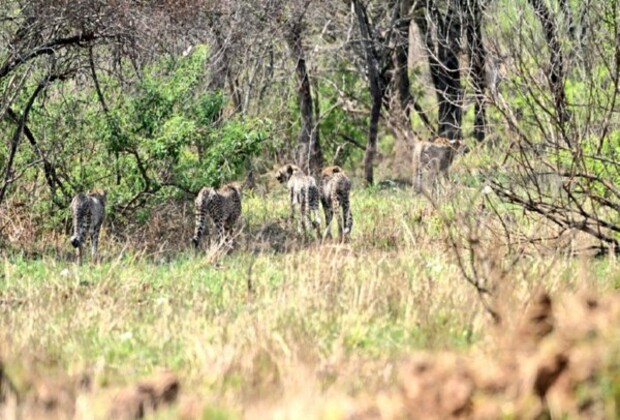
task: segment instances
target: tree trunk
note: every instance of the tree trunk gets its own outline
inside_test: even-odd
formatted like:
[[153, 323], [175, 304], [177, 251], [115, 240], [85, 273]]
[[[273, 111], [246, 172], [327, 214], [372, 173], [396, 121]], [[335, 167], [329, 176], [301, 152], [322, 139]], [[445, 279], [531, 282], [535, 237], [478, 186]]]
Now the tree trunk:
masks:
[[[0, 190], [0, 206], [1, 206], [7, 189], [11, 181], [10, 179], [15, 156], [30, 111], [37, 97], [52, 79], [51, 77], [39, 83], [35, 90], [29, 99], [19, 120], [16, 128], [10, 142], [9, 149], [9, 154], [4, 175], [4, 182]], [[54, 79], [58, 78], [56, 75]]]
[[364, 159], [364, 176], [367, 187], [373, 185], [374, 179], [374, 164], [377, 148], [378, 126], [385, 87], [379, 71], [380, 60], [376, 51], [373, 46], [373, 41], [371, 37], [368, 18], [365, 8], [359, 0], [353, 0], [355, 13], [359, 24], [366, 55], [367, 74], [372, 103], [367, 144]]
[[302, 31], [301, 22], [294, 22], [290, 28], [287, 38], [287, 42], [293, 59], [296, 63], [295, 69], [298, 82], [298, 96], [301, 119], [301, 128], [299, 136], [299, 150], [297, 159], [300, 167], [307, 173], [318, 174], [323, 164], [323, 159], [319, 136], [318, 121], [315, 125], [315, 122], [311, 86], [305, 59], [302, 42]]
[[415, 21], [424, 37], [428, 56], [430, 71], [437, 97], [439, 113], [438, 118], [438, 135], [449, 138], [462, 138], [461, 130], [463, 89], [461, 85], [459, 62], [461, 23], [457, 12], [450, 6], [444, 16], [432, 5], [428, 5], [428, 14], [437, 28], [436, 47], [426, 17], [418, 13]]
[[486, 131], [486, 108], [485, 101], [486, 79], [485, 69], [486, 55], [486, 51], [483, 44], [482, 31], [481, 32], [483, 14], [481, 9], [480, 0], [468, 0], [467, 4], [468, 8], [466, 12], [466, 31], [468, 50], [467, 50], [470, 63], [470, 69], [473, 82], [475, 106], [474, 113], [474, 137], [480, 142], [485, 139]]
[[[95, 66], [93, 49], [92, 44], [89, 48], [89, 61], [91, 72], [91, 74], [99, 101], [107, 120], [110, 124], [110, 116], [109, 109], [106, 102], [100, 85]], [[122, 178], [120, 168], [120, 158], [119, 151], [115, 149], [114, 154], [115, 162], [116, 184], [117, 186], [121, 184], [121, 180]]]
[[378, 127], [381, 111], [381, 98], [377, 99], [373, 98], [370, 116], [368, 139], [364, 157], [364, 178], [367, 186], [372, 186], [374, 182], [374, 161], [376, 156], [377, 150]]
[[559, 37], [557, 31], [557, 26], [551, 13], [542, 0], [528, 0], [535, 12], [541, 22], [550, 53], [550, 85], [555, 104], [557, 120], [560, 133], [566, 144], [571, 148], [571, 143], [565, 132], [565, 124], [569, 118], [564, 87], [564, 60]]
[[[48, 160], [38, 144], [32, 132], [26, 124], [24, 124], [23, 131], [24, 135], [29, 141], [32, 147], [43, 163], [44, 175], [49, 186], [53, 201], [57, 204], [59, 204], [56, 197], [56, 190], [58, 186], [64, 195], [66, 195], [66, 191], [64, 185], [57, 175], [54, 165]], [[7, 110], [8, 117], [15, 123], [19, 125], [21, 120], [19, 116], [15, 113], [13, 109], [9, 107]]]
[[397, 122], [399, 129], [406, 130], [405, 137], [412, 137], [413, 133], [411, 126], [411, 114], [412, 108], [417, 113], [425, 126], [431, 133], [435, 134], [435, 129], [432, 125], [426, 113], [415, 99], [411, 93], [410, 86], [410, 81], [408, 72], [409, 50], [409, 42], [411, 22], [411, 10], [414, 4], [414, 0], [392, 0], [391, 6], [394, 10], [393, 20], [395, 23], [395, 45], [392, 51], [392, 58], [394, 70], [391, 82], [397, 94], [399, 108], [396, 113], [391, 109], [385, 110], [393, 117], [397, 117]]
[[413, 0], [401, 0], [395, 5], [396, 37], [396, 45], [394, 49], [394, 81], [398, 95], [400, 109], [406, 122], [410, 125], [411, 119], [410, 114], [410, 110], [413, 100], [410, 90], [410, 82], [408, 72], [408, 57], [410, 26], [411, 19], [408, 16], [408, 12], [412, 5]]
[[[234, 105], [233, 113], [237, 113], [242, 111], [242, 100], [240, 91], [237, 80], [231, 69], [230, 49], [229, 42], [225, 39], [219, 27], [221, 24], [220, 20], [216, 17], [214, 22], [211, 23], [214, 35], [214, 43], [217, 50], [213, 57], [218, 57], [211, 64], [211, 70], [212, 78], [209, 84], [209, 90], [224, 92], [227, 80], [231, 99]], [[217, 119], [221, 116], [222, 112], [221, 110]]]

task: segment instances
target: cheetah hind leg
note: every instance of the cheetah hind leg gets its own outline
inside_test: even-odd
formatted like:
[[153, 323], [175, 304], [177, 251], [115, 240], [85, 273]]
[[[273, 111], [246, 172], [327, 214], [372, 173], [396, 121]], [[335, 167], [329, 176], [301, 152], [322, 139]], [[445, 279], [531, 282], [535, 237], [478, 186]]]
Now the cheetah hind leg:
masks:
[[300, 212], [299, 219], [298, 232], [299, 234], [304, 236], [304, 239], [307, 234], [307, 220], [309, 217], [308, 213], [307, 204], [305, 200], [301, 200], [303, 201], [300, 204]]
[[216, 221], [215, 223], [216, 237], [217, 245], [216, 243], [217, 248], [221, 248], [224, 247], [226, 240], [226, 233], [224, 223], [221, 221]]
[[91, 232], [91, 255], [93, 262], [99, 262], [98, 245], [99, 234], [99, 230], [100, 226], [95, 226]]
[[326, 239], [331, 239], [332, 237], [331, 229], [331, 225], [333, 217], [333, 213], [331, 209], [331, 208], [326, 206], [324, 209], [325, 211], [325, 216], [326, 226], [323, 234], [323, 238]]
[[441, 178], [440, 164], [439, 160], [435, 158], [429, 162], [430, 176], [431, 174], [430, 183], [430, 195], [433, 200], [437, 200], [439, 195], [440, 187], [440, 176]]
[[349, 242], [350, 240], [351, 233], [353, 224], [352, 212], [351, 211], [350, 204], [347, 203], [346, 205], [343, 205], [344, 230], [344, 236], [345, 242]]
[[417, 165], [414, 169], [413, 184], [413, 190], [415, 194], [419, 194], [422, 193], [422, 170], [423, 169], [418, 166]]
[[294, 197], [293, 192], [294, 191], [290, 190], [290, 213], [288, 219], [289, 226], [292, 228], [294, 226], [295, 222], [295, 214], [296, 206]]
[[230, 251], [233, 250], [234, 246], [233, 240], [235, 231], [235, 227], [234, 223], [230, 223], [228, 220], [225, 224], [224, 234], [225, 236], [225, 245], [226, 249]]
[[448, 171], [446, 170], [447, 171], [442, 171], [438, 173], [438, 191], [441, 196], [444, 197], [449, 193], [450, 186], [451, 184], [450, 175]]
[[320, 217], [319, 210], [317, 209], [313, 209], [311, 213], [312, 218], [311, 221], [312, 225], [316, 232], [317, 238], [320, 241], [322, 237], [320, 227]]
[[337, 211], [342, 209], [343, 208], [339, 209], [335, 211], [338, 216], [338, 221], [337, 219], [338, 225], [338, 236], [340, 243], [344, 242], [344, 226], [345, 222], [344, 215], [344, 211]]
[[94, 264], [99, 262], [98, 245], [98, 235], [94, 234], [91, 240], [92, 244], [91, 245], [91, 258]]
[[82, 244], [80, 243], [76, 249], [76, 254], [78, 267], [82, 265], [82, 257], [83, 253]]

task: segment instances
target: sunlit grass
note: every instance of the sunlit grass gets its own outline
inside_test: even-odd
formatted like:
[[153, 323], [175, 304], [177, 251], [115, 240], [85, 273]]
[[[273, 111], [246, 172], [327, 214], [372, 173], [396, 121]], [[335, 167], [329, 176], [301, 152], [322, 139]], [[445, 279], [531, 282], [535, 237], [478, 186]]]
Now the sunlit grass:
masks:
[[[354, 189], [352, 196], [354, 224], [352, 241], [348, 244], [305, 242], [286, 221], [288, 210], [285, 191], [277, 188], [267, 194], [245, 194], [243, 227], [233, 252], [215, 258], [203, 249], [197, 252], [183, 246], [171, 254], [142, 253], [135, 244], [130, 248], [102, 239], [103, 262], [78, 267], [70, 260], [44, 255], [34, 260], [14, 253], [3, 257], [0, 283], [0, 355], [16, 377], [44, 365], [46, 370], [74, 373], [91, 372], [98, 387], [123, 385], [165, 367], [180, 375], [184, 392], [214, 403], [206, 409], [216, 417], [234, 416], [257, 401], [285, 396], [300, 385], [300, 374], [315, 392], [354, 394], [393, 384], [394, 377], [385, 367], [415, 349], [445, 350], [469, 348], [485, 336], [492, 324], [474, 288], [467, 283], [447, 240], [451, 228], [464, 245], [465, 234], [451, 224], [480, 203], [479, 185], [448, 191], [435, 210], [423, 196], [414, 196], [409, 189], [381, 190]], [[526, 254], [512, 268], [512, 274], [495, 287], [508, 291], [492, 304], [509, 312], [521, 306], [540, 285], [560, 294], [586, 284], [605, 290], [619, 287], [620, 271], [615, 260], [573, 259], [557, 253], [546, 256]], [[505, 243], [485, 235], [483, 245], [486, 260], [476, 262], [478, 269], [493, 277], [489, 262], [504, 265]], [[273, 246], [278, 236], [263, 238], [269, 245], [258, 251], [253, 245], [263, 227], [275, 223], [284, 233], [283, 249]], [[539, 223], [500, 206], [503, 215], [509, 215], [526, 231], [540, 228]], [[484, 216], [472, 210], [470, 216], [478, 225]], [[186, 244], [188, 238], [178, 238], [178, 244]], [[507, 317], [511, 326], [519, 317]]]

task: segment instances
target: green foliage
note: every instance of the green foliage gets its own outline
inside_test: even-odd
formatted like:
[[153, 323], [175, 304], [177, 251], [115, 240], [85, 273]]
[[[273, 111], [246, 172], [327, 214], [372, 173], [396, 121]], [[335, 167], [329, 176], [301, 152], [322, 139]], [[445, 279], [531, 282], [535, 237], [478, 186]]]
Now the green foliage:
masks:
[[[128, 84], [101, 71], [98, 76], [107, 111], [103, 107], [99, 95], [93, 85], [79, 86], [74, 82], [50, 85], [46, 99], [37, 100], [31, 112], [30, 125], [44, 150], [53, 150], [52, 159], [72, 193], [97, 188], [108, 190], [108, 199], [111, 206], [122, 206], [141, 194], [153, 203], [183, 192], [196, 192], [205, 185], [216, 186], [240, 177], [249, 160], [260, 153], [271, 130], [269, 119], [225, 117], [226, 98], [222, 92], [205, 90], [209, 75], [205, 70], [208, 53], [206, 46], [197, 46], [192, 54], [182, 57], [166, 56], [145, 67], [140, 78]], [[15, 168], [23, 167], [37, 157], [30, 148], [22, 148], [16, 162]], [[24, 104], [33, 87], [26, 87], [16, 102], [17, 109]], [[4, 150], [0, 150], [0, 161], [5, 158]]]
[[[600, 138], [593, 136], [589, 136], [582, 141], [579, 146], [581, 152], [578, 157], [574, 152], [567, 150], [560, 150], [557, 154], [556, 160], [559, 166], [569, 169], [574, 168], [580, 168], [577, 172], [590, 174], [590, 176], [599, 178], [606, 181], [612, 185], [620, 185], [620, 173], [618, 169], [620, 166], [620, 130], [614, 130], [608, 136], [602, 143]], [[591, 192], [606, 198], [614, 198], [611, 191], [604, 183], [598, 182], [593, 182], [590, 186]]]
[[218, 130], [209, 132], [205, 138], [206, 151], [202, 159], [196, 153], [183, 153], [175, 167], [178, 176], [177, 180], [184, 188], [195, 191], [205, 185], [219, 186], [223, 182], [237, 178], [240, 174], [248, 157], [258, 154], [265, 139], [265, 133], [269, 130], [270, 122], [263, 120], [248, 120], [234, 119], [229, 121]]
[[[328, 81], [320, 80], [313, 87], [312, 92], [314, 99], [318, 99], [319, 110], [314, 109], [320, 114], [319, 135], [325, 163], [331, 164], [339, 148], [339, 163], [356, 167], [360, 166], [364, 152], [353, 144], [352, 140], [365, 146], [367, 134], [368, 117], [352, 115], [343, 109], [339, 101], [344, 92], [346, 97], [359, 97], [362, 102], [369, 101], [369, 96], [364, 79], [358, 74], [350, 72], [347, 68], [347, 63], [341, 62], [334, 64], [336, 68], [333, 79]], [[292, 148], [301, 129], [301, 120], [298, 97], [297, 95], [291, 95], [286, 104], [287, 121], [288, 125], [285, 129], [286, 137], [290, 140], [287, 148]]]
[[361, 144], [365, 144], [367, 133], [368, 120], [366, 116], [355, 118], [347, 112], [337, 103], [342, 92], [360, 92], [364, 100], [370, 98], [364, 85], [364, 80], [360, 78], [358, 74], [347, 72], [344, 66], [338, 76], [337, 84], [324, 82], [318, 84], [318, 92], [321, 112], [324, 113], [320, 122], [320, 131], [325, 161], [331, 163], [339, 146], [343, 145], [339, 158], [341, 162], [348, 162], [358, 167], [363, 157], [363, 151], [353, 145], [350, 141], [356, 141]]
[[[121, 95], [105, 124], [109, 150], [133, 155], [136, 164], [139, 156], [147, 176], [151, 179], [155, 190], [162, 185], [173, 185], [187, 191], [196, 191], [207, 184], [215, 186], [239, 176], [245, 162], [258, 153], [269, 125], [269, 121], [235, 119], [220, 121], [224, 105], [224, 95], [220, 92], [205, 91], [200, 88], [205, 83], [203, 67], [207, 58], [207, 49], [199, 46], [193, 54], [178, 60], [166, 59], [148, 68], [143, 79], [139, 82], [133, 95], [126, 97]], [[141, 183], [134, 179], [130, 179], [130, 184]], [[141, 173], [141, 182], [145, 181], [145, 174]]]

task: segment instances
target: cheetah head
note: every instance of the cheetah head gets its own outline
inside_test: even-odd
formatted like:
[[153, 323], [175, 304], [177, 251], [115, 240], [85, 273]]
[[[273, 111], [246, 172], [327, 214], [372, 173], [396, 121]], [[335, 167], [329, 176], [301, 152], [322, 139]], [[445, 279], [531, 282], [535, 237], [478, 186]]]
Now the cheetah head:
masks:
[[223, 192], [227, 190], [236, 192], [237, 194], [241, 194], [242, 190], [243, 190], [243, 186], [241, 183], [237, 182], [233, 182], [226, 184], [220, 188]]
[[465, 142], [461, 139], [449, 139], [445, 137], [438, 137], [431, 141], [434, 144], [452, 147], [456, 154], [463, 155], [469, 153], [470, 149]]
[[276, 177], [275, 177], [278, 182], [283, 183], [287, 182], [293, 174], [297, 171], [301, 171], [300, 168], [295, 165], [291, 164], [288, 164], [281, 167], [281, 168], [276, 171]]
[[107, 192], [103, 190], [100, 189], [96, 189], [89, 193], [89, 195], [96, 196], [101, 202], [101, 203], [105, 205], [106, 203], [107, 196]]
[[468, 145], [462, 140], [453, 140], [451, 143], [452, 147], [456, 150], [456, 154], [463, 155], [467, 154], [471, 151]]
[[321, 178], [325, 179], [330, 177], [337, 173], [342, 173], [344, 172], [341, 167], [340, 167], [336, 165], [332, 165], [334, 166], [329, 166], [324, 168], [321, 173]]

